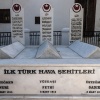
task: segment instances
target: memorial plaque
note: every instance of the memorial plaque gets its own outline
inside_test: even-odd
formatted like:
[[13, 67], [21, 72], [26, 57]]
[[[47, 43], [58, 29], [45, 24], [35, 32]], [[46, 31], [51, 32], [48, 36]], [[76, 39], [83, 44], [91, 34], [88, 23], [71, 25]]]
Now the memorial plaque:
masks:
[[17, 42], [18, 41], [23, 44], [25, 44], [24, 35], [24, 10], [20, 4], [16, 3], [12, 5], [11, 12], [11, 28], [12, 38], [12, 42]]
[[83, 9], [81, 5], [82, 4], [77, 3], [76, 2], [70, 10], [70, 43], [74, 42], [72, 41], [80, 40], [81, 41], [82, 40], [83, 32]]
[[51, 5], [49, 4], [44, 4], [40, 9], [40, 25], [41, 39], [41, 43], [42, 43], [46, 40], [50, 41], [53, 45], [53, 9]]
[[100, 66], [98, 65], [88, 65], [90, 64], [84, 65], [62, 65], [56, 65], [50, 64], [52, 65], [47, 65], [43, 66], [39, 65], [34, 65], [29, 66], [25, 65], [17, 66], [19, 65], [12, 66], [14, 65], [9, 65], [9, 68], [7, 65], [3, 66], [0, 66], [0, 96], [4, 95], [8, 96], [6, 95], [16, 96], [20, 95], [36, 96], [69, 96], [67, 95], [76, 96], [99, 96], [100, 94]]

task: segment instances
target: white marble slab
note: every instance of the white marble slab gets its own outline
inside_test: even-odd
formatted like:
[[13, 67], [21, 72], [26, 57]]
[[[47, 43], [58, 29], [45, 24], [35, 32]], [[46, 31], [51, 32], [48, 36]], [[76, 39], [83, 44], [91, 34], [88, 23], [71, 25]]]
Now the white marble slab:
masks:
[[27, 47], [16, 57], [14, 58], [17, 59], [34, 59], [36, 54], [37, 50], [38, 47]]
[[78, 59], [78, 58], [82, 59], [83, 58], [76, 53], [66, 46], [56, 46], [57, 51], [58, 51], [63, 59], [76, 59], [74, 58]]
[[83, 21], [84, 17], [83, 19], [84, 12], [84, 9], [83, 9], [81, 4], [79, 3], [75, 3], [70, 10], [70, 31], [69, 38], [70, 44], [75, 41], [78, 40], [82, 41], [83, 33]]
[[0, 58], [2, 59], [6, 59], [15, 58], [21, 51], [22, 53], [22, 51], [25, 47], [20, 43], [18, 42], [14, 42], [16, 43], [13, 43], [7, 46], [0, 48]]
[[69, 48], [71, 49], [82, 57], [85, 58], [92, 58], [93, 59], [100, 58], [100, 48], [96, 46], [95, 46], [85, 43], [78, 41], [76, 41], [70, 45]]
[[48, 41], [45, 41], [43, 44], [42, 43], [38, 49], [36, 56], [37, 59], [58, 59], [62, 57], [60, 55], [54, 46]]
[[[61, 55], [62, 59], [76, 59], [74, 58], [79, 59], [80, 58], [81, 59], [83, 58], [76, 53], [70, 49], [66, 46], [55, 46], [55, 47], [59, 53]], [[17, 59], [35, 59], [36, 54], [38, 47], [36, 46], [37, 47], [29, 46], [27, 47], [16, 57], [14, 58]]]
[[[18, 96], [16, 95], [39, 96], [45, 96], [43, 97], [50, 96], [66, 96], [64, 97], [71, 96], [91, 96], [89, 97], [96, 96], [100, 96], [100, 92], [99, 89], [96, 89], [91, 86], [98, 88], [98, 87], [100, 83], [100, 65], [87, 65], [82, 64], [78, 65], [77, 64], [71, 65], [65, 64], [67, 65], [49, 65], [51, 64], [45, 65], [34, 65], [30, 64], [28, 65], [0, 65], [0, 88], [1, 86], [0, 92], [3, 91], [4, 91], [4, 93], [0, 93], [0, 96], [6, 95]], [[9, 88], [5, 89], [2, 89], [2, 86], [6, 86]], [[45, 93], [42, 92], [46, 91]], [[96, 91], [93, 93], [91, 92]], [[9, 81], [10, 83], [10, 84], [8, 83]], [[9, 90], [10, 92], [10, 93], [8, 92]], [[47, 91], [49, 91], [50, 92], [46, 92]], [[5, 80], [5, 84], [4, 82]]]
[[[54, 10], [51, 4], [46, 2], [41, 6], [40, 11], [40, 42], [41, 44], [45, 41], [47, 40], [51, 42], [53, 45], [53, 29], [54, 19], [53, 21], [54, 15]], [[48, 9], [44, 8], [47, 6], [48, 6]]]
[[[25, 36], [24, 31], [24, 9], [21, 4], [17, 3], [12, 3], [12, 6], [10, 10], [11, 12], [10, 11], [11, 15], [11, 32], [12, 36], [11, 34], [12, 38], [12, 43], [17, 42], [18, 41], [24, 45], [25, 45], [25, 38], [24, 34]], [[19, 7], [20, 9], [16, 11], [15, 6]]]
[[[89, 86], [95, 85], [94, 86], [100, 85], [98, 84], [87, 84], [86, 81], [95, 81], [95, 80], [99, 81], [100, 77], [100, 59], [84, 59], [81, 57], [76, 53], [70, 49], [65, 46], [56, 46], [56, 48], [59, 53], [62, 57], [64, 59], [36, 59], [34, 58], [37, 50], [37, 47], [27, 47], [14, 59], [1, 59], [0, 62], [0, 81], [13, 81], [13, 84], [0, 84], [0, 86], [7, 86], [10, 88], [8, 89], [0, 89], [0, 91], [5, 91], [5, 93], [0, 93], [0, 100], [5, 100], [7, 99], [2, 99], [3, 97], [8, 99], [7, 100], [14, 100], [14, 98], [16, 98], [15, 100], [18, 98], [18, 100], [29, 100], [30, 97], [32, 100], [36, 100], [32, 98], [43, 98], [42, 100], [47, 100], [47, 98], [52, 98], [49, 100], [53, 100], [52, 96], [53, 97], [56, 97], [57, 100], [66, 100], [98, 100], [100, 99], [99, 91], [99, 89], [89, 89]], [[95, 73], [93, 74], [57, 74], [58, 70], [92, 70], [95, 69]], [[37, 70], [37, 74], [26, 74], [28, 73], [22, 74], [24, 73], [20, 74], [18, 72], [18, 70]], [[53, 70], [57, 73], [55, 74], [38, 74], [39, 70]], [[55, 83], [40, 83], [40, 80], [53, 80], [57, 82]], [[4, 69], [9, 70], [10, 73], [12, 71], [10, 70], [15, 70], [15, 74], [4, 74]], [[56, 91], [56, 93], [40, 93], [40, 91]], [[54, 86], [53, 89], [43, 89], [43, 86]], [[95, 93], [85, 93], [88, 91], [95, 91]], [[7, 93], [8, 91], [13, 92], [11, 93]], [[19, 49], [17, 48], [16, 49], [19, 51]], [[13, 48], [15, 46], [14, 44]], [[17, 47], [17, 43], [16, 46]]]

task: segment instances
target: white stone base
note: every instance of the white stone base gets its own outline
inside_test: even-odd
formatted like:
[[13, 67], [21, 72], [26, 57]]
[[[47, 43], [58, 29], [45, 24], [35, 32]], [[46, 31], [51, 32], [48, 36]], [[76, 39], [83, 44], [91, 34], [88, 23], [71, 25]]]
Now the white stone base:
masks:
[[[98, 85], [99, 86], [100, 84], [87, 84], [86, 81], [96, 81], [94, 80], [100, 81], [100, 59], [85, 59], [81, 57], [76, 53], [70, 49], [66, 47], [56, 47], [62, 57], [62, 59], [36, 59], [34, 58], [37, 50], [37, 47], [34, 47], [30, 48], [25, 48], [19, 55], [14, 58], [16, 59], [1, 59], [0, 62], [0, 81], [6, 80], [7, 81], [12, 81], [15, 83], [11, 84], [0, 84], [0, 86], [6, 85], [9, 86], [9, 89], [4, 89], [4, 91], [13, 91], [13, 93], [9, 94], [1, 94], [0, 92], [0, 100], [100, 100], [100, 93], [97, 93], [98, 90], [99, 92], [99, 89], [89, 89], [89, 86], [93, 86], [92, 85], [96, 86]], [[57, 74], [58, 70], [71, 70], [69, 69], [78, 70], [91, 70], [95, 69], [95, 73], [93, 74]], [[54, 88], [53, 90], [58, 92], [55, 94], [51, 94], [51, 96], [48, 94], [40, 94], [40, 92], [41, 90], [46, 91], [46, 89], [43, 89], [42, 86], [52, 86], [53, 84]], [[37, 74], [18, 74], [18, 70], [37, 70]], [[39, 74], [38, 71], [41, 70], [55, 70], [56, 74]], [[56, 83], [52, 84], [53, 83], [40, 83], [40, 80], [56, 80]], [[4, 74], [4, 71], [5, 69], [10, 71], [11, 72], [10, 70], [15, 70], [16, 73], [14, 74]], [[96, 91], [96, 93], [89, 93], [91, 94], [86, 93], [86, 91]], [[20, 50], [17, 48], [16, 48], [16, 49]], [[51, 91], [51, 89], [48, 90]]]

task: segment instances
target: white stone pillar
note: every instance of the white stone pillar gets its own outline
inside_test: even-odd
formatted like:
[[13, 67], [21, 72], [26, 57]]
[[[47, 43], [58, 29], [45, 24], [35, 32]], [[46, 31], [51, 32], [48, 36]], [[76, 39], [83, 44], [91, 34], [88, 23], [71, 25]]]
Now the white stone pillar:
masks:
[[25, 38], [25, 45], [28, 46], [30, 45], [30, 29], [26, 29], [24, 30]]
[[62, 45], [69, 45], [69, 28], [63, 28], [62, 31]]

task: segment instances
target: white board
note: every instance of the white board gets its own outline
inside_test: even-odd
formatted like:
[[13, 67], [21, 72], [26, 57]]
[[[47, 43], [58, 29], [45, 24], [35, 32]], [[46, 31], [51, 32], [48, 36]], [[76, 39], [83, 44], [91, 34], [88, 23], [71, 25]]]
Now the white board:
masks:
[[25, 44], [25, 42], [24, 38], [25, 40], [24, 35], [24, 10], [20, 4], [16, 3], [12, 5], [11, 12], [11, 26], [12, 38], [12, 42], [17, 42], [18, 41], [22, 43], [23, 44]]
[[70, 43], [74, 42], [72, 41], [80, 40], [81, 41], [82, 40], [83, 32], [83, 9], [81, 5], [82, 4], [77, 3], [76, 2], [70, 10], [70, 37], [69, 37], [70, 39]]
[[41, 39], [40, 37], [41, 44], [45, 41], [47, 40], [53, 44], [53, 9], [51, 5], [49, 4], [43, 4], [41, 8], [40, 9], [40, 27]]

